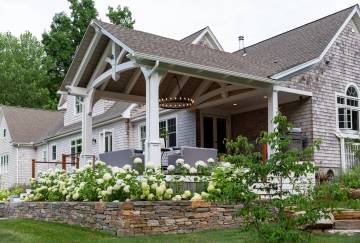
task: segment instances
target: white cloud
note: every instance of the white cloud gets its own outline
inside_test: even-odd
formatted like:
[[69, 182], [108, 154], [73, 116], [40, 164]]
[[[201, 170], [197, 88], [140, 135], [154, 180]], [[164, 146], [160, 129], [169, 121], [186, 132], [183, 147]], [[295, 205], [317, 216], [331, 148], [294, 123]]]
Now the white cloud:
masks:
[[[172, 38], [179, 39], [206, 26], [210, 26], [217, 37], [227, 51], [232, 51], [238, 48], [237, 36], [244, 35], [246, 45], [251, 44], [332, 13], [357, 3], [357, 0], [299, 0], [295, 1], [283, 0], [195, 0], [158, 0], [154, 1], [144, 0], [96, 0], [96, 6], [100, 14], [100, 19], [107, 20], [105, 14], [109, 5], [114, 6], [118, 4], [129, 6], [136, 20], [135, 28], [144, 31]], [[40, 38], [44, 30], [49, 28], [53, 15], [57, 12], [68, 11], [68, 4], [66, 0], [0, 0], [0, 31], [10, 31], [17, 35], [28, 29]]]

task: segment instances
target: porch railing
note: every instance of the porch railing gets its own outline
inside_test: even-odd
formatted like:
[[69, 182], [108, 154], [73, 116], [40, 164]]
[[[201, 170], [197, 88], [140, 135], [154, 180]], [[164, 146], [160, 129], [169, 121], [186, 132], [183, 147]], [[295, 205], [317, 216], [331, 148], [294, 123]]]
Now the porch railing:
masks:
[[356, 155], [356, 151], [359, 151], [360, 147], [360, 143], [346, 143], [345, 146], [345, 159], [346, 167], [347, 169], [351, 169], [354, 166], [360, 162]]
[[76, 167], [78, 170], [79, 166], [80, 158], [79, 154], [73, 155], [75, 154], [63, 154], [62, 156], [62, 160], [60, 161], [36, 161], [34, 158], [32, 161], [32, 178], [34, 178], [36, 177], [36, 173], [37, 165], [43, 164], [50, 165], [54, 165], [55, 167], [59, 165], [61, 165], [61, 167], [63, 170], [67, 170], [67, 165], [71, 165]]

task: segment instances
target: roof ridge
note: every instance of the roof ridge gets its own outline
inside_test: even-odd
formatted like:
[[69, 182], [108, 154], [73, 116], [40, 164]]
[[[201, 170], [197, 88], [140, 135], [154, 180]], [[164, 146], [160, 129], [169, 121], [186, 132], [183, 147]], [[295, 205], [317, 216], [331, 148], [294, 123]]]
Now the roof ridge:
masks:
[[4, 105], [0, 105], [0, 108], [6, 107], [5, 108], [19, 109], [30, 110], [34, 110], [48, 112], [56, 113], [59, 112], [59, 113], [64, 111], [53, 110], [49, 110], [40, 108], [26, 107], [18, 106]]
[[143, 31], [141, 30], [131, 29], [114, 24], [105, 22], [100, 20], [96, 20], [102, 23], [110, 25], [113, 25], [119, 28], [125, 29], [127, 30], [134, 31], [154, 36], [163, 38], [168, 40], [175, 41], [182, 45], [195, 46], [198, 48], [203, 48], [203, 49], [215, 51], [225, 53], [231, 54], [233, 53], [221, 50], [209, 48], [201, 45], [195, 45], [191, 43], [183, 42], [179, 40], [173, 38], [167, 37], [161, 35], [155, 34], [148, 32]]
[[210, 27], [208, 26], [205, 27], [199, 30], [192, 33], [193, 34], [188, 35], [185, 37], [179, 40], [180, 41], [182, 41], [187, 38], [191, 36], [201, 32]]
[[[259, 44], [272, 39], [296, 30], [306, 26], [322, 20], [324, 19], [340, 13], [360, 5], [356, 4], [344, 9], [343, 9], [331, 14], [325, 16], [307, 23], [304, 24], [289, 30], [283, 32], [265, 39], [248, 46], [245, 48], [249, 48], [251, 47]], [[233, 52], [234, 54], [243, 50], [244, 48], [237, 50]]]

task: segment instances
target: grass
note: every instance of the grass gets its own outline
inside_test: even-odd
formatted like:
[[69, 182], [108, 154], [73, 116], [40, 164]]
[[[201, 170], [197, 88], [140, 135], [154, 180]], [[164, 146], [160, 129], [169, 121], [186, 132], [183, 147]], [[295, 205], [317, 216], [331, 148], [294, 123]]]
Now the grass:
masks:
[[[151, 236], [121, 237], [117, 237], [113, 235], [80, 227], [57, 223], [44, 222], [32, 220], [14, 219], [16, 220], [0, 220], [0, 242], [34, 243], [32, 242], [42, 243], [80, 242], [89, 243], [99, 242], [106, 243], [124, 242], [128, 243], [153, 242], [170, 242], [174, 243], [191, 242], [255, 242], [260, 242], [259, 240], [253, 232], [245, 232], [238, 229], [236, 230], [216, 230], [205, 232], [186, 234], [165, 235]], [[342, 242], [360, 242], [359, 236], [347, 236], [323, 234], [316, 234], [313, 238], [313, 242], [335, 243]]]

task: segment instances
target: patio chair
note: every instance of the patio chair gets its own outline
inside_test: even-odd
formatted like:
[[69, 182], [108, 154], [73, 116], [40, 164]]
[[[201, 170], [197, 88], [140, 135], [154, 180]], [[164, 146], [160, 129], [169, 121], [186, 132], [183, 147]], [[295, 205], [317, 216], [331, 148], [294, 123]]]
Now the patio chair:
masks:
[[138, 157], [142, 159], [144, 162], [144, 155], [140, 153], [138, 153], [133, 149], [122, 149], [124, 150], [120, 150], [106, 153], [100, 154], [99, 155], [100, 160], [104, 162], [108, 165], [120, 167], [122, 167], [127, 164], [132, 166], [133, 168], [133, 163], [134, 159]]
[[170, 154], [168, 157], [168, 165], [176, 165], [176, 160], [180, 158], [184, 160], [185, 162], [186, 163], [193, 167], [195, 166], [196, 161], [201, 160], [205, 162], [210, 158], [212, 158], [216, 161], [214, 162], [217, 163], [217, 149], [210, 148], [190, 147], [184, 146], [180, 148], [180, 153], [176, 154]]

